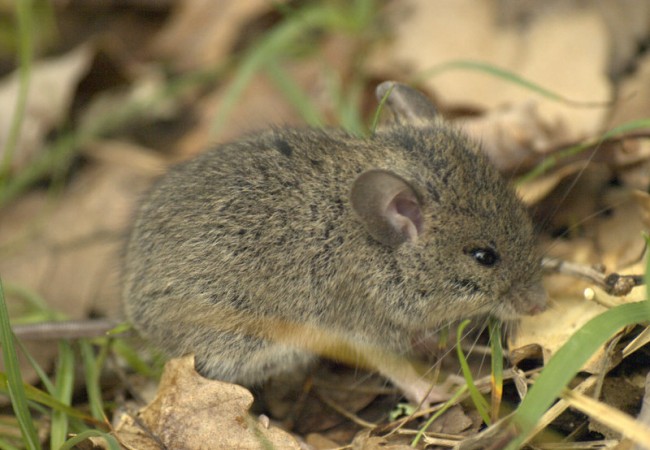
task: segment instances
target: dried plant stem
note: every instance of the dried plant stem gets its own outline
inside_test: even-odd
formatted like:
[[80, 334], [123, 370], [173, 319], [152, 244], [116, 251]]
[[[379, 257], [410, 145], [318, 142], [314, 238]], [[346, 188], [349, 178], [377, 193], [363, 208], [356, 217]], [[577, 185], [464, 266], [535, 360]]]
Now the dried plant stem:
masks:
[[644, 284], [644, 275], [623, 275], [616, 273], [606, 274], [602, 268], [594, 266], [576, 263], [554, 258], [545, 257], [542, 262], [543, 270], [551, 272], [555, 272], [584, 279], [594, 283], [610, 295], [621, 296], [627, 295], [633, 288]]

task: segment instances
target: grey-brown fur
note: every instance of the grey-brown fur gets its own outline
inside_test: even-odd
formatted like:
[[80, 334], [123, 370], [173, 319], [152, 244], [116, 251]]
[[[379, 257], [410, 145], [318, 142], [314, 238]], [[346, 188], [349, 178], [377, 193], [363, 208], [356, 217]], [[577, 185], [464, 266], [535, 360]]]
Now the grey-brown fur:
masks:
[[[203, 375], [249, 386], [310, 361], [313, 348], [302, 342], [329, 333], [361, 352], [365, 346], [407, 353], [415, 333], [455, 320], [489, 312], [505, 318], [543, 308], [539, 265], [531, 224], [522, 205], [496, 171], [465, 137], [436, 119], [427, 126], [394, 125], [365, 140], [337, 130], [275, 129], [215, 148], [171, 170], [155, 186], [139, 211], [127, 249], [124, 296], [127, 314], [142, 334], [171, 355], [194, 353]], [[424, 226], [417, 239], [392, 246], [376, 241], [350, 203], [350, 191], [359, 174], [380, 168], [405, 180], [418, 198]], [[493, 268], [478, 264], [468, 250], [493, 246], [501, 259]], [[275, 341], [269, 337], [286, 326], [294, 340]]]

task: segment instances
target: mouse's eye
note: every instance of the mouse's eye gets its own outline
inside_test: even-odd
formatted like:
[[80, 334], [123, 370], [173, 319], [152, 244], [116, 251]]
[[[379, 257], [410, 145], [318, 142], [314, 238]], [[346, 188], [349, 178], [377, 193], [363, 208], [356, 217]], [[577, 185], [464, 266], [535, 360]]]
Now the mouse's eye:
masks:
[[494, 249], [487, 247], [485, 248], [473, 247], [466, 250], [465, 252], [470, 256], [478, 263], [484, 266], [489, 267], [493, 266], [500, 260], [500, 256]]

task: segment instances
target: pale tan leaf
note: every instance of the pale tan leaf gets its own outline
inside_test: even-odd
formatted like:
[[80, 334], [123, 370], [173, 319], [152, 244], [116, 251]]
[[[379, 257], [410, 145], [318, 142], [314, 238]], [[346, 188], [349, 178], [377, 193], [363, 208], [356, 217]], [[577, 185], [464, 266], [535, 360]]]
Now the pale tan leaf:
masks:
[[[581, 9], [562, 2], [554, 2], [557, 8], [548, 8], [543, 11], [526, 11], [526, 21], [508, 20], [507, 7], [499, 2], [476, 2], [472, 0], [462, 0], [451, 2], [444, 0], [409, 0], [398, 4], [399, 10], [391, 15], [396, 30], [393, 44], [376, 56], [377, 64], [385, 70], [394, 72], [398, 66], [407, 69], [409, 74], [420, 74], [435, 66], [459, 59], [481, 61], [513, 72], [564, 96], [581, 101], [610, 101], [612, 89], [606, 74], [609, 45], [609, 36], [596, 3]], [[453, 70], [422, 80], [438, 97], [442, 104], [468, 105], [484, 109], [491, 109], [506, 103], [515, 105], [527, 102], [531, 97], [539, 100], [539, 115], [545, 122], [563, 124], [571, 140], [595, 134], [600, 129], [607, 113], [607, 108], [578, 108], [546, 99], [512, 82], [483, 73], [467, 70]]]
[[[12, 171], [19, 171], [28, 165], [43, 147], [43, 141], [46, 135], [62, 123], [68, 113], [76, 86], [89, 67], [94, 51], [90, 45], [82, 45], [64, 55], [37, 62], [33, 66], [29, 83], [29, 92], [20, 134], [12, 159]], [[20, 87], [18, 72], [14, 73], [0, 81], [0, 106], [0, 159], [2, 159], [15, 112], [16, 103]]]
[[177, 9], [172, 13], [170, 21], [154, 43], [154, 52], [160, 57], [171, 60], [178, 69], [185, 70], [201, 68], [222, 62], [232, 48], [235, 40], [239, 34], [243, 32], [243, 25], [254, 17], [270, 10], [273, 4], [265, 0], [234, 1], [230, 0], [184, 0], [178, 2]]
[[267, 426], [250, 415], [249, 410], [253, 401], [252, 394], [244, 388], [236, 385], [204, 378], [194, 371], [194, 356], [170, 360], [165, 367], [156, 398], [139, 412], [139, 418], [145, 426], [147, 430], [168, 448], [182, 448], [190, 450], [221, 448], [256, 449], [272, 448], [285, 449], [300, 449], [298, 442], [289, 434], [274, 426]]

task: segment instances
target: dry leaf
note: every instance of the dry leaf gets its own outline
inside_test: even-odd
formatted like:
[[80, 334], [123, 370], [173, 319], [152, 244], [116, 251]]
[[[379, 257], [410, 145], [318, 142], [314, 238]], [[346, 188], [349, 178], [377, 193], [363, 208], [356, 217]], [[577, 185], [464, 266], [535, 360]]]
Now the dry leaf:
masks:
[[379, 436], [373, 436], [370, 431], [364, 430], [357, 435], [354, 439], [351, 446], [352, 450], [412, 450], [412, 446], [408, 445], [408, 441], [401, 443], [391, 443], [392, 439]]
[[650, 91], [650, 54], [647, 54], [638, 60], [638, 65], [635, 71], [621, 81], [619, 85], [619, 90], [616, 102], [612, 109], [612, 114], [608, 122], [607, 128], [610, 129], [630, 121], [650, 117]]
[[306, 436], [305, 441], [308, 445], [317, 450], [331, 450], [339, 448], [340, 446], [339, 444], [319, 434], [311, 433]]
[[[13, 155], [11, 168], [15, 173], [26, 167], [43, 147], [43, 142], [48, 133], [61, 124], [67, 116], [77, 84], [89, 67], [94, 51], [90, 45], [82, 45], [67, 54], [35, 63], [31, 71], [28, 96], [22, 125]], [[0, 115], [0, 161], [3, 157], [15, 113], [16, 102], [20, 88], [19, 73], [15, 72], [0, 82], [0, 105], [3, 105]]]
[[608, 73], [615, 78], [629, 69], [639, 50], [639, 43], [644, 42], [650, 35], [650, 0], [642, 0], [628, 1], [624, 0], [612, 1], [599, 1], [599, 5], [602, 9], [602, 15], [610, 33], [610, 40], [611, 44], [609, 53], [610, 59]]
[[[220, 142], [226, 142], [240, 137], [244, 134], [253, 132], [273, 126], [304, 125], [304, 121], [283, 94], [261, 73], [253, 79], [237, 103], [232, 113], [227, 119], [227, 124], [219, 133], [218, 137]], [[195, 155], [203, 151], [214, 142], [213, 127], [215, 119], [220, 111], [224, 95], [231, 86], [225, 85], [212, 94], [201, 99], [197, 107], [200, 121], [194, 128], [179, 144], [179, 154], [185, 157]], [[290, 71], [295, 80], [302, 88], [314, 84], [314, 79], [318, 77], [318, 65], [311, 65], [295, 71]]]
[[[73, 318], [83, 318], [92, 309], [114, 314], [119, 307], [118, 258], [138, 197], [150, 184], [157, 172], [146, 172], [130, 165], [132, 161], [126, 159], [89, 165], [73, 181], [62, 196], [52, 204], [44, 192], [35, 191], [5, 208], [0, 218], [0, 268], [4, 281], [25, 287], [42, 295], [50, 307]], [[132, 158], [138, 159], [137, 150], [131, 145]], [[118, 146], [125, 144], [111, 143]]]
[[158, 37], [153, 50], [157, 57], [170, 60], [179, 70], [189, 70], [207, 67], [224, 61], [238, 36], [243, 31], [243, 26], [254, 17], [269, 11], [273, 4], [265, 0], [234, 1], [230, 0], [184, 0], [178, 2], [177, 10], [172, 12], [170, 21]]
[[330, 402], [339, 408], [355, 415], [370, 404], [382, 390], [386, 383], [384, 379], [377, 375], [368, 374], [362, 370], [328, 364], [319, 364], [313, 378], [313, 384], [308, 394], [304, 390], [305, 374], [299, 374], [295, 377], [286, 376], [270, 380], [264, 387], [261, 397], [272, 418], [285, 421], [288, 417], [295, 418], [296, 423], [292, 430], [300, 434], [327, 430], [348, 420], [342, 415], [324, 402]]
[[[619, 271], [642, 261], [646, 245], [643, 233], [649, 229], [643, 220], [650, 215], [650, 204], [647, 193], [623, 188], [609, 188], [603, 197], [602, 207], [608, 211], [608, 215], [601, 218], [596, 223], [596, 243], [598, 251], [601, 256], [600, 263], [605, 265], [610, 271]], [[638, 273], [643, 273], [645, 269], [641, 268]], [[645, 202], [639, 201], [645, 196]]]
[[552, 192], [562, 181], [571, 176], [585, 170], [589, 163], [586, 161], [576, 161], [572, 163], [522, 184], [516, 186], [518, 196], [528, 205], [533, 205], [539, 202]]
[[[135, 204], [140, 195], [149, 185], [157, 172], [149, 168], [143, 169], [130, 163], [134, 161], [148, 160], [150, 167], [156, 166], [152, 159], [162, 165], [160, 158], [150, 155], [148, 159], [131, 145], [128, 150], [121, 148], [124, 144], [112, 143], [121, 149], [111, 153], [108, 142], [104, 147], [104, 151], [113, 155], [112, 162], [106, 156], [101, 163], [90, 163], [73, 180], [59, 199], [51, 200], [45, 192], [33, 191], [3, 209], [0, 219], [0, 271], [4, 283], [39, 294], [50, 308], [72, 319], [86, 318], [91, 311], [110, 317], [116, 317], [121, 309], [119, 285], [119, 258]], [[28, 343], [27, 347], [44, 368], [49, 366], [49, 358], [56, 356], [56, 346], [50, 346], [45, 343]], [[20, 296], [9, 290], [7, 300], [12, 317], [23, 314], [25, 303]], [[30, 380], [35, 375], [29, 364], [22, 364], [24, 378]], [[121, 160], [114, 157], [121, 152], [126, 153]], [[147, 167], [144, 162], [139, 167]]]
[[[411, 74], [425, 73], [426, 69], [455, 60], [464, 59], [480, 61], [514, 72], [555, 92], [579, 101], [609, 101], [612, 90], [606, 74], [609, 45], [609, 36], [596, 3], [578, 9], [559, 1], [556, 9], [549, 9], [542, 14], [527, 14], [528, 21], [521, 24], [503, 19], [508, 7], [495, 2], [476, 2], [472, 0], [447, 1], [443, 0], [410, 0], [398, 4], [401, 11], [391, 14], [395, 28], [394, 45], [381, 51], [379, 66], [390, 73], [400, 66], [407, 68]], [[452, 70], [422, 80], [436, 94], [443, 104], [463, 104], [489, 110], [505, 103], [516, 105], [527, 102], [531, 98], [539, 99], [539, 116], [544, 122], [562, 124], [571, 140], [595, 134], [600, 128], [607, 113], [607, 108], [578, 108], [547, 99], [514, 83], [484, 73], [467, 70]]]
[[487, 154], [493, 164], [503, 173], [521, 173], [530, 169], [539, 162], [541, 154], [553, 148], [566, 140], [566, 133], [560, 123], [551, 124], [544, 121], [537, 112], [537, 104], [532, 100], [518, 104], [494, 109], [477, 118], [469, 118], [459, 121], [460, 127], [470, 136], [481, 145], [481, 150]]
[[473, 421], [467, 416], [460, 405], [454, 405], [441, 416], [435, 420], [431, 426], [427, 428], [427, 432], [438, 433], [443, 433], [449, 435], [455, 435], [460, 434], [465, 431], [473, 425]]
[[[289, 434], [274, 426], [267, 427], [250, 416], [249, 410], [253, 402], [252, 394], [244, 388], [236, 385], [201, 377], [194, 369], [194, 357], [188, 357], [173, 359], [166, 364], [157, 395], [151, 403], [141, 410], [138, 416], [146, 428], [145, 434], [151, 434], [168, 448], [193, 450], [222, 448], [253, 449], [275, 448], [280, 449], [300, 449], [298, 442]], [[123, 441], [122, 424], [116, 431], [118, 438]], [[133, 433], [132, 424], [125, 423], [124, 427], [129, 433]]]
[[[509, 347], [514, 353], [519, 348], [534, 344], [541, 345], [544, 362], [547, 362], [550, 358], [578, 329], [595, 316], [605, 311], [604, 307], [579, 297], [554, 297], [548, 310], [541, 314], [531, 317], [522, 317], [516, 332], [509, 337]], [[597, 362], [602, 355], [602, 352], [592, 357], [588, 365], [597, 367]]]

